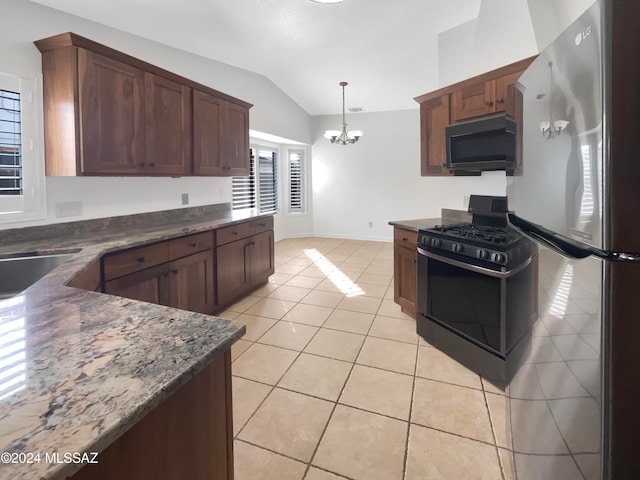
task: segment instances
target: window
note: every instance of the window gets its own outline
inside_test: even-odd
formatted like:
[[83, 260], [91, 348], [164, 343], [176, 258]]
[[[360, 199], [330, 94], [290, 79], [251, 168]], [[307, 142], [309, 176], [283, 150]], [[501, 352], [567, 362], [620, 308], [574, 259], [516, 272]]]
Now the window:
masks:
[[35, 141], [36, 114], [31, 89], [31, 82], [27, 79], [7, 74], [0, 73], [0, 222], [11, 221], [40, 217], [44, 212], [44, 178], [39, 151], [39, 143]]
[[250, 208], [257, 208], [260, 213], [275, 213], [278, 208], [278, 170], [277, 165], [278, 153], [276, 149], [259, 146], [254, 146], [250, 151], [251, 155], [250, 162], [250, 176], [232, 178], [232, 205], [234, 210]]
[[304, 213], [305, 209], [304, 194], [304, 150], [288, 150], [288, 164], [289, 200], [289, 213]]

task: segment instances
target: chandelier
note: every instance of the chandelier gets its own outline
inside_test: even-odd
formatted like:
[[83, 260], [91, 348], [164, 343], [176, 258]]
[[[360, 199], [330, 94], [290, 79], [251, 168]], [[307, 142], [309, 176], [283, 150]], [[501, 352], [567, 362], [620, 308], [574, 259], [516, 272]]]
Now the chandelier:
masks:
[[342, 130], [326, 130], [323, 136], [328, 139], [333, 143], [336, 143], [340, 145], [346, 145], [355, 143], [364, 135], [364, 131], [360, 130], [353, 130], [347, 131], [347, 124], [345, 118], [345, 99], [344, 88], [349, 84], [343, 81], [338, 84], [342, 87]]
[[553, 63], [549, 61], [550, 77], [549, 109], [549, 120], [540, 122], [540, 130], [544, 138], [549, 139], [556, 138], [569, 124], [569, 122], [565, 120], [554, 120], [552, 111], [553, 91], [554, 82], [553, 81]]

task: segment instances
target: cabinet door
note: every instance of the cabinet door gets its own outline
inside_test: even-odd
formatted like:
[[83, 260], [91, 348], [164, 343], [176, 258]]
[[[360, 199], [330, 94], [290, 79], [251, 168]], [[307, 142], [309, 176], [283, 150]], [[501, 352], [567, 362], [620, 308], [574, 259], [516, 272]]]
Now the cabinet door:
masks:
[[269, 276], [274, 273], [274, 241], [273, 230], [261, 233], [250, 238], [250, 275], [251, 287], [254, 287], [267, 281]]
[[519, 71], [496, 79], [496, 104], [495, 111], [497, 112], [506, 111], [507, 114], [513, 117], [514, 115], [515, 100], [514, 96], [515, 92], [515, 85], [523, 72]]
[[194, 175], [226, 175], [227, 171], [223, 167], [221, 155], [222, 127], [222, 121], [224, 114], [224, 101], [221, 99], [194, 89], [193, 94], [193, 147]]
[[250, 286], [249, 258], [248, 257], [250, 248], [248, 239], [243, 239], [220, 246], [216, 250], [216, 257], [217, 265], [216, 270], [217, 300], [218, 306], [225, 306], [249, 290]]
[[452, 100], [451, 113], [453, 122], [489, 114], [495, 112], [495, 92], [496, 88], [494, 79], [490, 81], [474, 84], [456, 91], [451, 96]]
[[78, 49], [78, 68], [81, 152], [81, 173], [86, 174], [135, 174], [144, 169], [145, 157], [144, 101], [143, 91], [144, 85], [144, 75], [142, 70], [82, 49]]
[[421, 155], [421, 176], [439, 176], [452, 175], [452, 172], [443, 166], [446, 162], [446, 148], [445, 129], [449, 124], [449, 95], [444, 95], [441, 97], [425, 101], [420, 106]]
[[215, 293], [213, 255], [212, 251], [208, 250], [173, 261], [169, 263], [169, 274], [170, 284], [169, 305], [180, 309], [204, 313], [211, 313], [215, 307], [214, 297]]
[[106, 282], [104, 290], [105, 293], [132, 299], [157, 304], [168, 305], [169, 301], [168, 265], [164, 264]]
[[394, 245], [394, 301], [399, 304], [404, 312], [414, 317], [416, 313], [417, 281], [417, 254], [416, 250], [403, 247], [398, 245]]
[[145, 73], [146, 143], [146, 173], [150, 175], [184, 175], [191, 173], [191, 88], [149, 73]]
[[249, 175], [250, 163], [249, 140], [249, 109], [229, 102], [225, 102], [225, 119], [223, 131], [224, 133], [223, 137], [225, 142], [223, 163], [225, 166], [225, 175], [238, 176], [245, 176]]

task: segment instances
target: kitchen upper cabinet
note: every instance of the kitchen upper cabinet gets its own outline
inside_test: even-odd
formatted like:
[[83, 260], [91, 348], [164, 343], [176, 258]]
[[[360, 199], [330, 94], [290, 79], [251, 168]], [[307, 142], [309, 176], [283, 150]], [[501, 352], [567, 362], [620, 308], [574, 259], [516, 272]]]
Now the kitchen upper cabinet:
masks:
[[81, 173], [86, 175], [101, 174], [135, 174], [143, 170], [146, 162], [145, 152], [144, 103], [144, 72], [139, 69], [86, 50], [78, 49], [78, 71], [81, 154]]
[[182, 176], [191, 173], [191, 122], [192, 118], [191, 99], [191, 89], [184, 85], [147, 72], [145, 72], [145, 116], [146, 160], [143, 166], [148, 175], [165, 175]]
[[[536, 57], [531, 57], [526, 59], [420, 96], [414, 99], [420, 104], [421, 158], [421, 176], [449, 176], [454, 174], [444, 166], [446, 162], [446, 127], [453, 123], [487, 115], [494, 115], [503, 111], [515, 120], [521, 115], [521, 98], [518, 100], [516, 84], [521, 75]], [[478, 175], [479, 172], [456, 171], [455, 175]], [[522, 171], [521, 158], [520, 166], [509, 174], [519, 175]]]
[[250, 104], [72, 33], [66, 33], [34, 42], [42, 54], [46, 175], [95, 175], [181, 176], [186, 175], [249, 175], [249, 112]]
[[249, 175], [250, 166], [249, 133], [249, 110], [242, 106], [229, 102], [225, 102], [225, 121], [223, 124], [223, 164], [227, 169], [226, 174], [232, 176], [245, 176]]
[[420, 108], [420, 118], [421, 126], [420, 130], [421, 140], [421, 172], [422, 176], [447, 176], [452, 175], [451, 171], [445, 167], [446, 157], [445, 129], [449, 124], [449, 95], [444, 95], [421, 103]]
[[193, 139], [194, 145], [194, 170], [196, 175], [238, 176], [244, 176], [249, 175], [249, 112], [248, 108], [224, 100], [200, 91], [194, 91], [193, 105], [194, 117]]

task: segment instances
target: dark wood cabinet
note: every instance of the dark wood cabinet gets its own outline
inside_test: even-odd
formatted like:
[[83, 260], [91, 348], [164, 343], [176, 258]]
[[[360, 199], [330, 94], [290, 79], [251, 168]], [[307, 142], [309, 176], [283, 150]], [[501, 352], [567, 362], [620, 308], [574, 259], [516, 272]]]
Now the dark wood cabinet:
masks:
[[[453, 123], [502, 112], [517, 120], [521, 106], [518, 102], [516, 84], [521, 74], [536, 57], [531, 57], [512, 64], [415, 98], [420, 105], [421, 157], [421, 176], [449, 176], [455, 174], [443, 166], [446, 162], [446, 127]], [[480, 172], [468, 172], [456, 171], [455, 175], [476, 175]], [[520, 165], [515, 171], [508, 174], [522, 175], [521, 157]]]
[[169, 270], [167, 264], [163, 264], [105, 282], [104, 293], [110, 294], [135, 300], [164, 305], [169, 305], [170, 301], [169, 296]]
[[180, 176], [188, 174], [192, 171], [191, 149], [192, 145], [191, 134], [191, 121], [192, 117], [191, 106], [191, 89], [184, 85], [147, 72], [144, 76], [145, 82], [145, 121], [146, 155], [144, 165], [140, 166], [149, 175], [169, 175]]
[[67, 33], [34, 42], [42, 54], [46, 174], [51, 176], [96, 175], [181, 176], [185, 175], [238, 176], [249, 174], [249, 104], [218, 91], [72, 33]]
[[444, 166], [446, 162], [446, 152], [445, 129], [449, 124], [449, 95], [444, 95], [421, 103], [420, 108], [420, 113], [421, 157], [421, 176], [448, 176], [454, 174]]
[[144, 103], [144, 72], [139, 69], [98, 54], [82, 49], [78, 49], [78, 73], [81, 152], [81, 173], [86, 175], [101, 174], [135, 174], [143, 170], [146, 162], [145, 152]]
[[249, 175], [250, 168], [249, 123], [249, 110], [245, 107], [229, 102], [225, 102], [225, 121], [223, 124], [223, 163], [226, 168], [226, 175], [235, 176], [245, 176]]
[[181, 309], [203, 313], [212, 313], [215, 309], [215, 297], [213, 251], [208, 250], [173, 261], [169, 264], [169, 306]]
[[394, 302], [400, 305], [403, 312], [415, 318], [416, 312], [417, 282], [417, 232], [400, 228], [396, 226], [394, 229]]
[[220, 229], [216, 233], [217, 281], [217, 299], [219, 307], [225, 307], [248, 292], [264, 284], [274, 272], [274, 251], [273, 216], [268, 218], [251, 221]]
[[230, 348], [217, 354], [207, 366], [152, 410], [99, 454], [98, 462], [84, 466], [70, 478], [74, 480], [187, 480], [233, 480], [233, 422], [231, 361]]
[[198, 175], [239, 176], [245, 176], [249, 174], [249, 112], [248, 108], [229, 102], [209, 94], [195, 90], [193, 98], [194, 123], [193, 128], [194, 160], [194, 173]]

